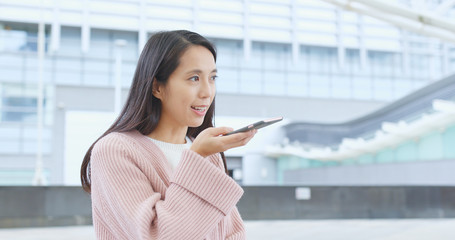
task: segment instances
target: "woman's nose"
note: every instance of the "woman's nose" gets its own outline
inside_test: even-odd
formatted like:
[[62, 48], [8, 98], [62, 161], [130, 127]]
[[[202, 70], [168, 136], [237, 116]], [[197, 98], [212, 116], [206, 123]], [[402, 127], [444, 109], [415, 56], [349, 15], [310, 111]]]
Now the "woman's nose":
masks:
[[209, 81], [203, 81], [200, 86], [199, 92], [199, 96], [202, 98], [204, 98], [211, 97], [212, 91], [213, 86], [212, 85]]

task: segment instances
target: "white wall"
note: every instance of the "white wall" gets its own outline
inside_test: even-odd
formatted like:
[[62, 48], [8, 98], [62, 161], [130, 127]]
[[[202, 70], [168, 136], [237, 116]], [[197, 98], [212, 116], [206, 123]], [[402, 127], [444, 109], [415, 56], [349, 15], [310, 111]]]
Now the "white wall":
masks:
[[452, 173], [455, 168], [455, 160], [439, 160], [437, 161], [418, 161], [391, 163], [371, 164], [335, 167], [326, 167], [292, 170], [288, 170], [284, 172], [284, 185], [294, 185], [296, 184], [305, 185], [340, 186], [435, 186], [455, 186], [455, 174]]
[[108, 112], [80, 111], [66, 111], [65, 132], [64, 155], [64, 185], [75, 185], [80, 186], [80, 169], [83, 158], [86, 152], [93, 142], [105, 132], [115, 119], [114, 113]]

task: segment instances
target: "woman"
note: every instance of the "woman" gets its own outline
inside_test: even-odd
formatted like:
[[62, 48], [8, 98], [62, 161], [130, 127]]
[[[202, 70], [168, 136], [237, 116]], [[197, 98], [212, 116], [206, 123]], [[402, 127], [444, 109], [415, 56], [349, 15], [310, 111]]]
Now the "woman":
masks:
[[244, 192], [227, 174], [226, 162], [223, 151], [246, 144], [254, 135], [257, 130], [225, 136], [222, 136], [233, 129], [225, 127], [214, 128], [213, 124], [216, 69], [216, 53], [214, 47], [208, 40], [196, 33], [182, 30], [156, 33], [149, 39], [140, 56], [128, 98], [122, 112], [114, 123], [91, 147], [86, 154], [81, 169], [81, 179], [84, 190], [91, 193], [93, 221], [97, 239], [245, 239], [243, 222], [235, 206]]

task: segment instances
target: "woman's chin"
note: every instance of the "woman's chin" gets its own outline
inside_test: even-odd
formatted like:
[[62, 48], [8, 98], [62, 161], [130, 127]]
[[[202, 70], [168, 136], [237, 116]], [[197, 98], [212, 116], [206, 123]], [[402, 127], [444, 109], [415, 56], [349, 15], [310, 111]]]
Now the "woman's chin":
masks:
[[203, 123], [203, 121], [197, 121], [199, 122], [194, 122], [190, 124], [189, 123], [189, 127], [195, 128], [200, 127]]

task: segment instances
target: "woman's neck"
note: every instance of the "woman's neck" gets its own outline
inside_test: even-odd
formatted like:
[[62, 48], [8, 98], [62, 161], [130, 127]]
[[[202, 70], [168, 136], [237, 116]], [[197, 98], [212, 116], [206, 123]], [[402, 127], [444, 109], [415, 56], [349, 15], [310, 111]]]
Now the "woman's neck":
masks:
[[154, 139], [164, 142], [178, 144], [182, 144], [186, 143], [186, 139], [185, 139], [188, 128], [189, 127], [176, 127], [166, 126], [162, 124], [159, 123], [155, 130], [151, 133], [148, 136]]

